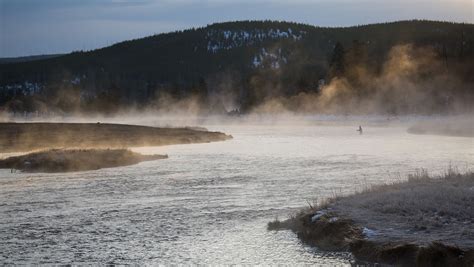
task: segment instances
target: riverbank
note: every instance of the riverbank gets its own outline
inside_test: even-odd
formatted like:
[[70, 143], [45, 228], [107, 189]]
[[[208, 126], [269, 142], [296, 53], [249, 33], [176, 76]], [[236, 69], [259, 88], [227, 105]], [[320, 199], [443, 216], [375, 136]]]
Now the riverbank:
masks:
[[441, 266], [472, 266], [474, 262], [474, 192], [474, 173], [460, 174], [451, 171], [442, 177], [431, 178], [424, 172], [409, 176], [407, 181], [374, 187], [352, 195], [330, 199], [313, 207], [308, 208], [286, 221], [273, 221], [268, 224], [268, 230], [291, 229], [304, 242], [324, 250], [352, 252], [356, 259], [361, 261], [413, 266], [432, 266], [437, 264]]
[[143, 161], [148, 161], [168, 158], [168, 155], [144, 155], [125, 149], [106, 149], [102, 150], [98, 149], [80, 150], [58, 150], [56, 149], [7, 158], [0, 161], [0, 168], [7, 168], [13, 171], [20, 170], [24, 172], [68, 172], [94, 170], [105, 168], [124, 166], [137, 164]]
[[474, 119], [470, 118], [465, 118], [461, 119], [445, 120], [430, 121], [420, 122], [408, 128], [407, 132], [414, 134], [419, 134], [442, 135], [446, 136], [467, 137], [474, 137]]
[[144, 126], [117, 124], [87, 123], [0, 123], [0, 151], [4, 153], [13, 152], [22, 152], [41, 149], [80, 148], [120, 148], [150, 146], [157, 146], [181, 144], [204, 143], [227, 140], [233, 137], [220, 132], [211, 132], [204, 129], [180, 128], [160, 128]]

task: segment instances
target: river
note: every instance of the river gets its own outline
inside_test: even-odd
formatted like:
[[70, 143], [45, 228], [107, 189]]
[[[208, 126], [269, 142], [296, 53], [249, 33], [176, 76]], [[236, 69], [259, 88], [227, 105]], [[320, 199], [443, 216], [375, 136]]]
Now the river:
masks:
[[8, 170], [0, 170], [0, 263], [26, 264], [31, 263], [84, 263], [147, 264], [246, 264], [299, 264], [348, 265], [352, 260], [351, 255], [343, 253], [325, 253], [301, 244], [294, 234], [288, 231], [266, 231], [266, 223], [276, 218], [285, 219], [305, 205], [330, 196], [348, 194], [373, 184], [403, 180], [407, 174], [423, 168], [434, 174], [442, 173], [451, 165], [464, 171], [472, 168], [474, 161], [474, 139], [470, 138], [407, 134], [405, 125], [385, 126], [364, 126], [364, 134], [360, 135], [356, 132], [358, 125], [336, 124], [323, 125], [319, 124], [274, 125], [270, 124], [220, 125], [214, 123], [203, 126], [233, 135], [233, 139], [225, 142], [157, 147], [133, 148], [137, 152], [168, 154], [169, 159], [141, 163], [131, 166], [75, 173], [45, 174], [12, 173]]

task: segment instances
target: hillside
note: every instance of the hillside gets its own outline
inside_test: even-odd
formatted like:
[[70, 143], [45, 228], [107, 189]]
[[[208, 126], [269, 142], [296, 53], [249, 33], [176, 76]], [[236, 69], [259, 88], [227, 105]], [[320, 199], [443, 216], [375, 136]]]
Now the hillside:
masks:
[[[420, 83], [419, 79], [441, 74], [450, 78], [443, 80], [448, 84], [460, 83], [448, 95], [436, 96], [431, 106], [439, 107], [441, 101], [454, 98], [464, 101], [470, 101], [474, 82], [474, 25], [426, 21], [408, 21], [341, 28], [325, 28], [293, 23], [270, 21], [242, 21], [213, 24], [207, 27], [167, 33], [119, 43], [109, 47], [86, 52], [81, 51], [48, 59], [6, 64], [0, 64], [0, 109], [19, 112], [72, 112], [81, 111], [111, 113], [126, 107], [135, 106], [161, 109], [171, 101], [181, 100], [192, 96], [202, 112], [222, 112], [236, 108], [247, 112], [271, 99], [282, 97], [286, 99], [302, 93], [321, 94], [320, 89], [335, 78], [346, 77], [350, 88], [375, 88], [381, 86], [364, 83], [360, 69], [374, 77], [380, 77], [396, 45], [411, 44], [409, 58], [421, 58], [418, 48], [430, 49], [430, 58], [440, 64], [425, 64], [440, 67], [421, 73], [416, 72], [416, 79], [410, 76], [408, 80]], [[416, 103], [404, 103], [411, 108], [396, 106], [384, 108], [383, 112], [398, 113], [406, 108], [408, 112], [417, 112]], [[348, 98], [353, 99], [356, 94], [361, 100], [373, 92], [359, 92], [335, 100], [333, 105], [343, 105]], [[287, 108], [302, 106], [299, 99], [294, 103], [282, 103]], [[391, 98], [396, 97], [385, 93], [377, 98]], [[429, 95], [435, 95], [442, 89], [437, 89]], [[328, 109], [321, 103], [320, 108], [315, 110]], [[313, 111], [312, 107], [304, 111]], [[165, 105], [163, 99], [169, 100]], [[357, 69], [356, 74], [350, 72]]]
[[38, 55], [19, 57], [10, 57], [0, 58], [0, 64], [7, 64], [24, 62], [28, 62], [38, 60], [42, 60], [57, 57], [64, 55], [62, 54], [52, 54], [48, 55]]

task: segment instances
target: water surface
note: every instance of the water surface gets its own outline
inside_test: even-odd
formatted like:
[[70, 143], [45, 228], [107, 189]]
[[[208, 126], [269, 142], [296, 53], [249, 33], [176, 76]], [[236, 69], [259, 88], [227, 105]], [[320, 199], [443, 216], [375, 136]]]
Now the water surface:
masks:
[[12, 173], [8, 170], [0, 170], [0, 263], [108, 263], [165, 264], [173, 263], [194, 264], [216, 263], [221, 264], [243, 263], [262, 264], [309, 264], [348, 265], [351, 260], [350, 255], [326, 253], [304, 246], [290, 231], [272, 232], [266, 231], [266, 223], [276, 217], [283, 219], [314, 200], [340, 194], [348, 194], [371, 184], [397, 181], [420, 168], [425, 168], [432, 173], [441, 173], [451, 165], [467, 171], [474, 162], [473, 138], [466, 138], [407, 134], [406, 127], [364, 127], [364, 135], [357, 134], [355, 126], [294, 125], [290, 127], [262, 125], [237, 126], [207, 125], [212, 130], [219, 130], [233, 135], [234, 139], [226, 142], [160, 147], [134, 148], [137, 152], [169, 154], [169, 159], [142, 163], [133, 166], [63, 174], [42, 174]]

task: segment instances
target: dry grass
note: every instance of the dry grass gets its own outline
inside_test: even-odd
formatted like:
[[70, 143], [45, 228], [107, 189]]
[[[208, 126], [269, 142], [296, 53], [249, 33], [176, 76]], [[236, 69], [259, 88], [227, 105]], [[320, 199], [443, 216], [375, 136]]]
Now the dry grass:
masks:
[[325, 207], [342, 216], [347, 216], [360, 225], [385, 233], [376, 238], [383, 240], [407, 240], [421, 244], [427, 244], [433, 241], [441, 241], [467, 247], [474, 247], [474, 193], [474, 173], [459, 174], [454, 168], [449, 168], [444, 175], [437, 177], [430, 177], [425, 169], [409, 176], [406, 181], [389, 184], [374, 186], [350, 196], [331, 199]]
[[404, 240], [421, 244], [427, 244], [434, 241], [440, 241], [465, 247], [474, 247], [474, 196], [474, 173], [461, 174], [454, 168], [450, 167], [444, 174], [438, 177], [430, 177], [425, 169], [408, 176], [407, 180], [394, 183], [372, 186], [350, 196], [334, 196], [310, 205], [288, 220], [281, 222], [276, 220], [268, 224], [268, 229], [289, 228], [295, 223], [295, 218], [300, 218], [306, 214], [314, 214], [318, 211], [324, 210], [336, 214], [340, 217], [349, 218], [362, 227], [367, 227], [381, 234], [373, 238], [384, 241]]
[[342, 197], [337, 195], [309, 206], [287, 220], [283, 221], [275, 220], [268, 224], [268, 230], [291, 229], [304, 242], [322, 249], [337, 250], [349, 250], [359, 259], [398, 265], [419, 266], [431, 266], [437, 262], [444, 266], [472, 266], [474, 259], [474, 172], [461, 174], [454, 168], [450, 168], [440, 177], [429, 177], [427, 170], [420, 170], [403, 181], [369, 187], [355, 194]]
[[228, 140], [231, 136], [218, 132], [209, 132], [204, 129], [178, 128], [159, 128], [133, 125], [113, 124], [89, 123], [0, 123], [0, 151], [5, 153], [10, 152], [16, 152], [29, 151], [41, 149], [64, 148], [121, 148], [145, 146], [155, 146], [179, 144], [200, 143]]

